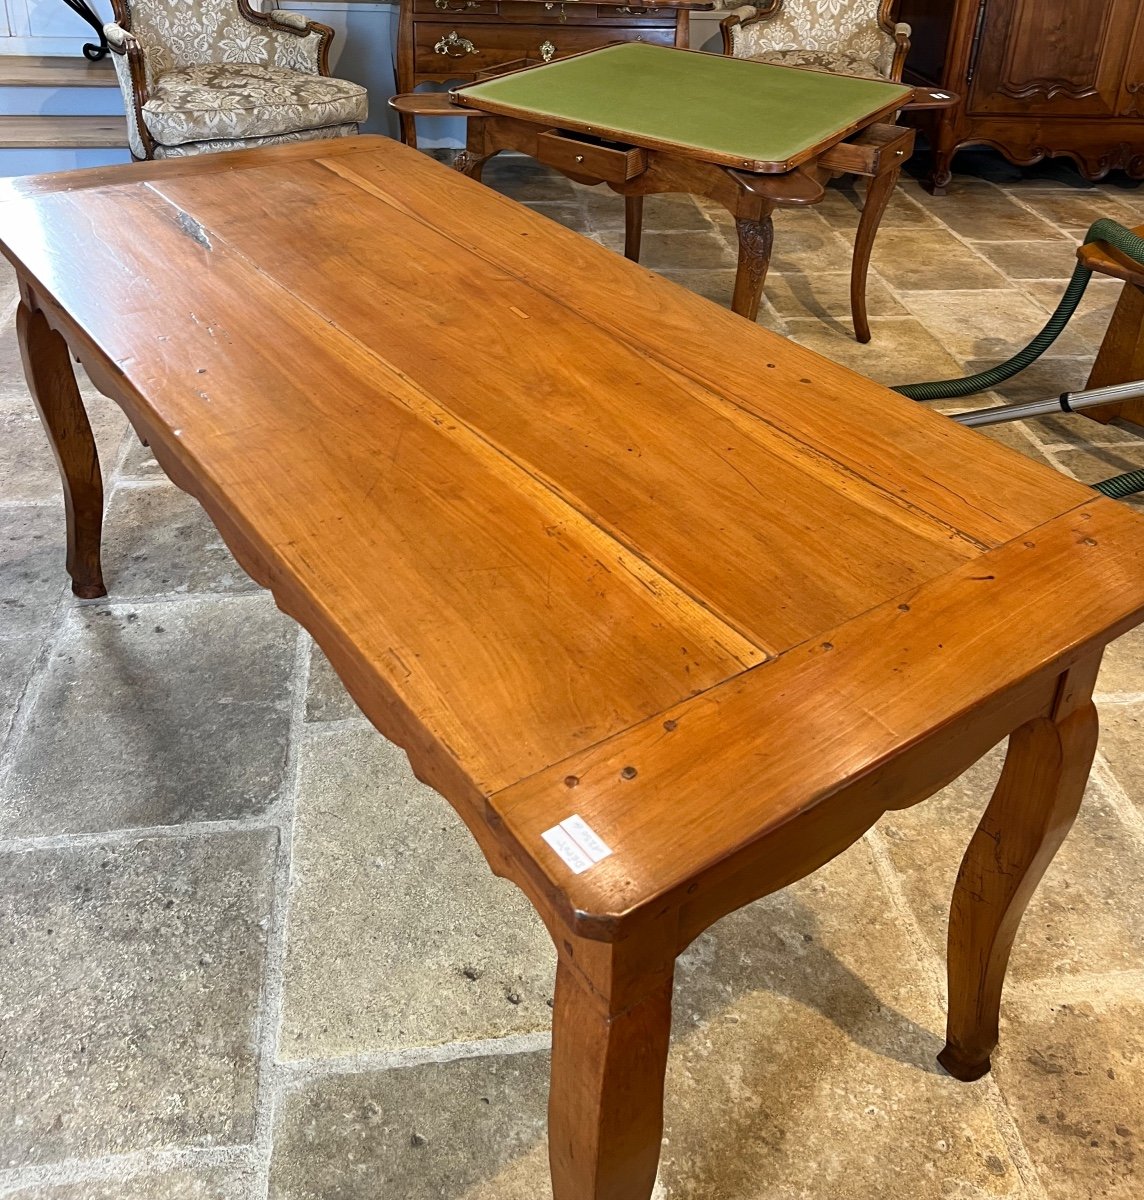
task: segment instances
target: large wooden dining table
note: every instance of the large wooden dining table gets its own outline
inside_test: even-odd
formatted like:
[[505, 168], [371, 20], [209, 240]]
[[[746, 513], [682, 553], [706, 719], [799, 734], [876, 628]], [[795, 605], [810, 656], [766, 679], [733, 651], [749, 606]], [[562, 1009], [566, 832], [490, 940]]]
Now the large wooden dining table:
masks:
[[243, 567], [313, 634], [365, 714], [461, 815], [494, 871], [518, 884], [546, 922], [557, 951], [549, 1136], [555, 1200], [648, 1200], [657, 1173], [675, 957], [718, 918], [813, 871], [859, 838], [883, 813], [925, 800], [1008, 735], [1006, 766], [965, 856], [952, 901], [946, 1070], [965, 1080], [988, 1071], [1008, 953], [1027, 900], [1077, 812], [1098, 735], [1091, 695], [1104, 645], [1144, 618], [1144, 518], [1068, 479], [701, 299], [395, 142], [363, 137], [23, 179], [0, 188], [0, 244], [20, 276], [18, 327], [28, 381], [59, 462], [66, 501], [67, 565], [78, 597], [102, 596], [100, 469], [70, 357], [123, 409], [173, 481], [199, 499]]

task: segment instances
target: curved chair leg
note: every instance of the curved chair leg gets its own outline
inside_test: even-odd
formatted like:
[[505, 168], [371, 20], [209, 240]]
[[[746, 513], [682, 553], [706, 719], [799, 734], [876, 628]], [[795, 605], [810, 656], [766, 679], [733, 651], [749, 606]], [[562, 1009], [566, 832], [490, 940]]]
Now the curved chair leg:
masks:
[[952, 901], [948, 948], [949, 1008], [946, 1045], [937, 1058], [951, 1075], [967, 1082], [978, 1078], [990, 1070], [990, 1056], [998, 1041], [999, 1008], [1008, 959], [1021, 918], [1035, 889], [1077, 815], [1096, 748], [1099, 721], [1091, 698], [1100, 656], [1063, 675], [1053, 714], [1022, 726], [1011, 735], [1006, 760], [998, 785], [962, 862]]
[[568, 955], [573, 943], [565, 939], [557, 970], [549, 1109], [549, 1150], [554, 1200], [649, 1200], [654, 1187], [662, 1138], [664, 1081], [671, 1021], [672, 973], [644, 976], [624, 968], [622, 946], [576, 941], [573, 962]]
[[644, 200], [643, 195], [627, 195], [625, 199], [625, 240], [624, 253], [625, 257], [634, 262], [639, 262], [641, 246]]
[[67, 536], [66, 568], [71, 578], [73, 593], [82, 598], [95, 598], [107, 595], [101, 572], [100, 550], [103, 507], [102, 480], [96, 445], [78, 389], [67, 345], [61, 335], [50, 327], [42, 312], [30, 310], [22, 300], [17, 309], [17, 333], [28, 386], [46, 431], [60, 472], [64, 495]]

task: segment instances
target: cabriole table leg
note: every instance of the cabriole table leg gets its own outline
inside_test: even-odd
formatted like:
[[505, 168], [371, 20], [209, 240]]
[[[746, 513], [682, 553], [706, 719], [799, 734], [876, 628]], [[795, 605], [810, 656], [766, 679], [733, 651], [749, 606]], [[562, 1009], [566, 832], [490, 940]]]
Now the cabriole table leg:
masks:
[[732, 311], [752, 321], [756, 320], [773, 245], [773, 222], [769, 210], [760, 220], [742, 217], [736, 220], [739, 248], [737, 269], [732, 300]]
[[96, 445], [80, 395], [64, 337], [50, 327], [42, 312], [21, 301], [17, 311], [17, 333], [28, 386], [48, 436], [60, 473], [64, 495], [67, 537], [66, 565], [75, 595], [88, 599], [106, 595], [101, 569], [100, 551], [103, 508], [102, 480]]
[[1035, 889], [1077, 815], [1096, 748], [1099, 722], [1091, 697], [1100, 661], [1099, 653], [1062, 675], [1051, 714], [1025, 724], [1010, 735], [1007, 757], [997, 787], [962, 862], [953, 895], [948, 940], [949, 1007], [946, 1045], [938, 1060], [955, 1077], [969, 1082], [987, 1073], [998, 1038], [999, 1007], [1008, 959], [1021, 918]]

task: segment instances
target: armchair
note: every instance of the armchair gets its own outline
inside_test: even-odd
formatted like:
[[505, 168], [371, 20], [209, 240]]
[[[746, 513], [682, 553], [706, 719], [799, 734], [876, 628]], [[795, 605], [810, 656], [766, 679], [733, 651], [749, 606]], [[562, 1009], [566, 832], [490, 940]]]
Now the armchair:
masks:
[[896, 0], [765, 0], [757, 7], [746, 5], [731, 12], [721, 24], [725, 54], [784, 65], [803, 67], [900, 82], [910, 43], [910, 26], [892, 21], [890, 12]]
[[299, 14], [278, 9], [264, 14], [251, 8], [249, 0], [112, 0], [116, 21], [104, 27], [126, 106], [130, 149], [136, 159], [165, 158], [277, 143], [352, 135], [367, 115], [367, 92], [358, 84], [329, 76], [328, 51], [334, 31]]

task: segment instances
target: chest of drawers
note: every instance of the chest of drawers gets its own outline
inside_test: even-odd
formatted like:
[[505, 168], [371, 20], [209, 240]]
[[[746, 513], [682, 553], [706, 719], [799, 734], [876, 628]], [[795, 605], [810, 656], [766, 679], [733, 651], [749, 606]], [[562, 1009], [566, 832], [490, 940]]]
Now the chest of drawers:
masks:
[[[422, 83], [468, 82], [482, 72], [519, 59], [545, 61], [620, 41], [643, 41], [656, 44], [686, 46], [688, 38], [688, 9], [713, 9], [717, 0], [698, 0], [653, 6], [612, 3], [582, 3], [572, 0], [402, 0], [395, 79], [399, 93], [408, 93]], [[401, 114], [402, 141], [415, 145], [414, 117]]]

